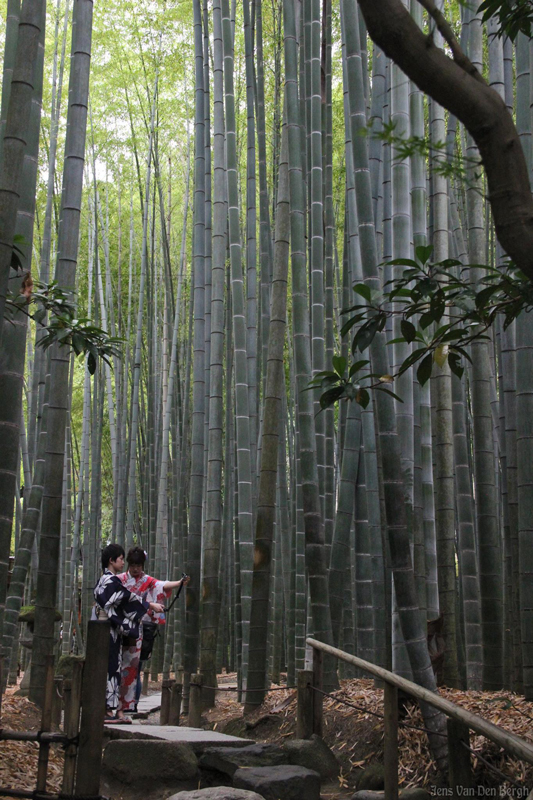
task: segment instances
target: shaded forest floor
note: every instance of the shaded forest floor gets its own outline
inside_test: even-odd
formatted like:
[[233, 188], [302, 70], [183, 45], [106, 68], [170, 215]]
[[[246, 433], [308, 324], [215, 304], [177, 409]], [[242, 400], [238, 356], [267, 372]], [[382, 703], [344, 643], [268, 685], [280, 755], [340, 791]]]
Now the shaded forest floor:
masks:
[[[339, 760], [341, 771], [337, 792], [322, 795], [333, 800], [346, 796], [345, 789], [354, 790], [359, 772], [374, 761], [382, 762], [383, 756], [383, 690], [375, 688], [371, 679], [351, 679], [341, 681], [341, 689], [332, 697], [324, 697], [324, 739]], [[218, 692], [216, 707], [203, 715], [207, 726], [229, 734], [251, 738], [257, 741], [280, 742], [296, 734], [296, 693], [293, 689], [270, 692], [263, 706], [251, 715], [244, 718], [235, 693]], [[466, 692], [454, 689], [440, 688], [442, 696], [470, 711], [533, 743], [533, 704], [510, 692]], [[400, 788], [419, 786], [433, 791], [442, 784], [428, 751], [426, 733], [412, 728], [399, 727], [399, 764]], [[527, 796], [523, 789], [533, 789], [533, 767], [505, 755], [496, 745], [480, 736], [472, 735], [470, 746], [488, 762], [522, 787], [521, 797]], [[497, 795], [518, 796], [518, 787], [506, 782], [476, 757], [474, 764], [476, 784], [489, 790], [498, 787]], [[400, 720], [415, 727], [424, 725], [419, 711], [413, 704], [400, 709]], [[220, 685], [236, 676], [218, 676]], [[352, 706], [345, 705], [340, 699], [346, 699]]]
[[[0, 741], [0, 787], [7, 787], [35, 791], [37, 772], [37, 763], [39, 748], [38, 742]], [[7, 690], [2, 700], [2, 709], [1, 726], [9, 730], [24, 731], [38, 731], [40, 727], [41, 713], [40, 709], [24, 697], [15, 696], [18, 686], [10, 686]], [[53, 792], [61, 792], [63, 770], [63, 748], [58, 745], [51, 745], [50, 750], [47, 790]]]
[[[346, 800], [354, 790], [358, 774], [364, 767], [383, 758], [383, 692], [367, 679], [341, 680], [341, 690], [333, 697], [324, 699], [324, 738], [339, 760], [341, 771], [338, 781], [323, 787], [322, 797], [326, 800]], [[242, 704], [238, 702], [236, 692], [218, 692], [215, 707], [203, 714], [203, 727], [258, 741], [280, 743], [296, 734], [296, 694], [294, 690], [281, 688], [269, 694], [264, 704], [252, 714], [244, 717]], [[533, 703], [509, 692], [466, 692], [443, 688], [440, 693], [448, 699], [533, 743]], [[474, 759], [477, 784], [488, 790], [497, 789], [497, 796], [526, 797], [525, 789], [533, 788], [533, 767], [506, 756], [497, 746], [478, 736], [471, 736], [471, 747], [489, 763], [498, 769], [522, 788], [522, 793], [512, 783], [506, 783], [479, 759]], [[399, 737], [400, 787], [422, 786], [433, 792], [441, 783], [428, 754], [425, 733], [419, 730], [401, 727]], [[38, 744], [30, 742], [0, 742], [0, 785], [34, 790], [36, 777]], [[9, 687], [2, 704], [2, 727], [15, 730], [39, 730], [40, 712], [28, 699], [15, 696], [16, 687]], [[63, 753], [61, 747], [51, 746], [48, 791], [60, 791], [62, 775]], [[422, 726], [419, 710], [412, 705], [402, 710], [401, 719], [410, 725]], [[223, 674], [219, 678], [219, 686], [234, 684], [236, 676]], [[144, 724], [157, 724], [159, 715], [153, 713]], [[151, 683], [150, 693], [160, 690], [160, 685]], [[340, 702], [341, 698], [348, 700], [355, 708]]]

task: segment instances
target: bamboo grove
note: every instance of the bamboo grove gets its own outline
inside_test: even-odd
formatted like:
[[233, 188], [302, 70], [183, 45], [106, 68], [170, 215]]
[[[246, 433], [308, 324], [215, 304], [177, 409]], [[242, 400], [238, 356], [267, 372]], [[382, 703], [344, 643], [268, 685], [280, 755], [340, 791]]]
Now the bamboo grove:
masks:
[[[9, 0], [2, 10], [6, 18], [0, 132], [0, 304], [4, 317], [0, 345], [0, 615], [5, 681], [14, 682], [19, 662], [28, 667], [28, 651], [19, 647], [21, 607], [35, 604], [30, 696], [42, 698], [46, 653], [82, 652], [101, 548], [110, 540], [147, 549], [149, 573], [165, 579], [191, 575], [185, 603], [175, 605], [151, 662], [152, 674], [201, 671], [209, 688], [222, 668], [236, 672], [247, 710], [261, 704], [266, 687], [286, 672], [289, 686], [305, 663], [305, 636], [309, 634], [435, 689], [436, 679], [428, 650], [427, 623], [439, 619], [445, 647], [437, 678], [448, 686], [496, 690], [506, 687], [533, 697], [533, 529], [533, 328], [526, 312], [506, 327], [497, 319], [488, 338], [472, 341], [462, 378], [436, 355], [430, 381], [420, 382], [414, 369], [394, 378], [393, 393], [370, 391], [366, 406], [345, 400], [321, 410], [321, 387], [309, 384], [318, 373], [363, 359], [365, 370], [390, 382], [413, 349], [395, 317], [362, 353], [351, 351], [351, 335], [340, 335], [355, 283], [379, 293], [405, 269], [388, 262], [414, 258], [415, 249], [431, 246], [434, 260], [456, 259], [473, 285], [506, 257], [495, 236], [475, 141], [455, 118], [421, 92], [369, 38], [356, 0], [207, 1], [183, 4], [79, 1]], [[530, 41], [522, 32], [513, 40], [497, 35], [497, 24], [466, 5], [450, 4], [445, 11], [466, 54], [511, 110], [531, 170]], [[9, 298], [32, 290], [28, 272], [43, 293], [52, 285], [75, 297], [76, 314], [120, 342], [105, 356], [77, 357], [75, 326], [54, 310], [33, 318]], [[426, 32], [432, 28], [417, 0], [411, 0], [410, 14]], [[337, 686], [337, 664], [325, 662], [325, 686]], [[443, 721], [426, 708], [426, 725], [437, 732]], [[42, 345], [54, 318], [56, 337]], [[13, 241], [21, 264], [13, 266]]]

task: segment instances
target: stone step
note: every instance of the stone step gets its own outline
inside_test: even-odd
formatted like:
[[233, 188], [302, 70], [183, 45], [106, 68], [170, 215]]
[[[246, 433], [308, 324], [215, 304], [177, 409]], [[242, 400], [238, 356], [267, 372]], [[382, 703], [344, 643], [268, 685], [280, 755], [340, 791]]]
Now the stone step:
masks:
[[213, 787], [197, 790], [180, 792], [171, 796], [168, 800], [264, 800], [263, 797], [254, 792], [230, 787]]
[[292, 765], [306, 768], [319, 773], [321, 780], [335, 779], [339, 773], [339, 765], [333, 753], [320, 737], [314, 735], [310, 740], [289, 740], [280, 745], [265, 743], [251, 743], [245, 747], [223, 748], [212, 747], [205, 750], [200, 760], [200, 768], [224, 774], [231, 778], [239, 767], [265, 767], [283, 765]]
[[146, 696], [141, 696], [137, 706], [137, 714], [141, 715], [146, 715], [160, 710], [161, 706], [161, 692]]
[[251, 743], [244, 747], [211, 747], [206, 749], [200, 759], [200, 768], [227, 775], [231, 780], [238, 768], [247, 767], [259, 767], [280, 765], [290, 763], [287, 755], [279, 745], [263, 743]]
[[[399, 794], [400, 800], [431, 800], [432, 794], [422, 787], [412, 787], [401, 789], [400, 787]], [[385, 800], [385, 791], [369, 790], [359, 790], [353, 794], [351, 800]], [[444, 789], [445, 792], [452, 790]]]
[[105, 724], [106, 735], [111, 739], [151, 739], [185, 743], [190, 745], [195, 753], [201, 753], [208, 747], [241, 747], [251, 744], [250, 740], [224, 734], [218, 732], [189, 727], [146, 725], [135, 723], [127, 725]]
[[233, 776], [233, 783], [234, 787], [256, 792], [266, 800], [315, 800], [320, 800], [320, 776], [316, 771], [293, 765], [280, 765], [269, 767], [245, 768], [238, 769]]
[[102, 770], [103, 778], [124, 785], [138, 785], [142, 783], [175, 785], [181, 782], [195, 779], [197, 774], [198, 760], [191, 747], [183, 743], [157, 740], [116, 740], [108, 743], [104, 751]]

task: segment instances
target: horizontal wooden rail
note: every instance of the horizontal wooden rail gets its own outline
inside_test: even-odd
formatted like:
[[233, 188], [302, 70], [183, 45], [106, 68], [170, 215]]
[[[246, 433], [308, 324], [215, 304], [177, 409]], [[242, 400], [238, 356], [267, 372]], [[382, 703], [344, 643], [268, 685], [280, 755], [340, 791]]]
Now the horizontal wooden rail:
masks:
[[371, 674], [442, 711], [449, 717], [464, 724], [477, 733], [487, 738], [502, 747], [516, 757], [533, 765], [533, 746], [512, 733], [505, 731], [498, 726], [466, 710], [452, 702], [426, 689], [383, 668], [312, 638], [306, 638], [307, 644], [314, 648], [353, 665]]
[[0, 787], [0, 796], [5, 796], [30, 800], [110, 800], [105, 796], [100, 795], [92, 796], [69, 795], [62, 793], [55, 793], [46, 791], [32, 790], [23, 790], [10, 787]]
[[67, 735], [61, 732], [31, 731], [16, 731], [0, 728], [0, 741], [4, 740], [23, 741], [33, 741], [49, 743], [57, 743], [62, 744], [67, 743], [68, 739]]

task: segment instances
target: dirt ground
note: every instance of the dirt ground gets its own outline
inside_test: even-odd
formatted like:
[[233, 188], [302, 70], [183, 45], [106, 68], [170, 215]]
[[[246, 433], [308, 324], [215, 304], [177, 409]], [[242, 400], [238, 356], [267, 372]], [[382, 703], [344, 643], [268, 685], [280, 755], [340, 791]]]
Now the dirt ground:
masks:
[[[331, 698], [324, 698], [324, 739], [339, 760], [341, 771], [337, 784], [323, 787], [322, 797], [326, 800], [344, 800], [355, 792], [357, 778], [363, 768], [375, 761], [381, 762], [383, 758], [383, 691], [375, 687], [371, 679], [341, 680], [341, 689]], [[273, 685], [262, 707], [250, 715], [243, 717], [243, 706], [237, 699], [235, 673], [218, 675], [219, 688], [232, 687], [232, 691], [218, 691], [214, 708], [204, 713], [202, 726], [257, 741], [280, 743], [296, 734], [296, 691]], [[470, 745], [481, 757], [473, 757], [475, 779], [480, 793], [489, 796], [525, 798], [533, 786], [533, 767], [509, 757], [494, 744], [480, 736], [472, 735]], [[470, 711], [533, 743], [533, 704], [510, 692], [465, 692], [453, 689], [440, 688], [442, 696]], [[435, 795], [442, 786], [442, 782], [428, 751], [426, 733], [414, 728], [423, 726], [421, 715], [415, 704], [400, 708], [400, 720], [413, 728], [399, 727], [399, 788], [423, 787]], [[483, 762], [481, 758], [512, 780], [507, 782]], [[151, 715], [148, 724], [158, 724], [158, 715]], [[340, 700], [347, 700], [352, 706], [346, 705]]]
[[[346, 800], [354, 792], [357, 776], [363, 768], [374, 761], [381, 761], [383, 756], [383, 692], [366, 679], [341, 680], [341, 690], [324, 701], [324, 738], [339, 760], [341, 770], [339, 780], [323, 787], [322, 800]], [[219, 675], [219, 688], [233, 690], [217, 692], [216, 706], [203, 714], [203, 727], [257, 741], [280, 743], [296, 734], [296, 692], [281, 685], [269, 692], [263, 705], [251, 715], [243, 717], [243, 707], [234, 688], [236, 684], [236, 674]], [[478, 736], [471, 736], [471, 747], [481, 756], [474, 758], [476, 780], [487, 796], [512, 796], [526, 798], [526, 790], [533, 788], [533, 768], [506, 756], [498, 747]], [[462, 692], [458, 690], [441, 689], [443, 696], [533, 743], [533, 704], [509, 692]], [[400, 787], [423, 786], [431, 792], [441, 785], [427, 749], [425, 732], [412, 728], [400, 728], [399, 741]], [[0, 745], [0, 787], [35, 789], [38, 747], [36, 743], [2, 741]], [[40, 711], [25, 698], [15, 696], [16, 687], [9, 687], [3, 701], [1, 727], [13, 730], [39, 730]], [[61, 746], [51, 746], [47, 791], [60, 791], [63, 765], [63, 752]], [[401, 710], [400, 718], [409, 725], [421, 727], [422, 721], [417, 707], [409, 706]], [[481, 757], [515, 783], [506, 782], [482, 762]], [[160, 714], [152, 714], [143, 724], [158, 724]], [[150, 694], [160, 690], [160, 684], [151, 683]]]
[[[282, 743], [286, 739], [296, 737], [296, 692], [278, 687], [272, 687], [280, 690], [270, 692], [263, 706], [252, 714], [244, 718], [242, 704], [238, 702], [236, 692], [218, 692], [216, 707], [204, 714], [206, 725], [221, 732], [263, 742]], [[322, 786], [321, 797], [325, 800], [345, 800], [353, 795], [356, 775], [367, 761], [362, 758], [358, 764], [361, 747], [364, 743], [364, 750], [372, 757], [383, 751], [380, 743], [381, 735], [372, 718], [362, 721], [357, 727], [357, 737], [350, 720], [327, 710], [324, 716], [324, 738], [341, 763], [341, 771], [338, 780]], [[219, 685], [223, 686], [225, 676], [219, 676]], [[237, 676], [228, 676], [230, 680]]]
[[[383, 691], [375, 687], [371, 679], [351, 679], [341, 681], [341, 689], [330, 698], [324, 698], [324, 739], [342, 765], [338, 785], [327, 787], [322, 796], [330, 800], [341, 800], [354, 792], [357, 778], [363, 768], [374, 761], [382, 762], [383, 756]], [[218, 692], [216, 707], [203, 715], [207, 727], [259, 741], [280, 742], [296, 735], [296, 691], [277, 687], [267, 697], [263, 706], [252, 715], [244, 717], [235, 692]], [[470, 747], [481, 757], [473, 756], [475, 780], [480, 792], [488, 795], [525, 797], [533, 787], [533, 767], [509, 757], [497, 746], [480, 736], [471, 735]], [[533, 743], [533, 704], [510, 692], [465, 692], [453, 689], [440, 688], [442, 696], [470, 711]], [[426, 733], [420, 730], [401, 726], [399, 732], [399, 789], [420, 786], [437, 795], [442, 782], [428, 751]], [[400, 708], [400, 721], [412, 726], [424, 727], [418, 708], [413, 704]], [[218, 686], [237, 680], [235, 675], [221, 675]], [[483, 762], [481, 758], [510, 779], [506, 781]]]
[[[37, 760], [39, 748], [38, 744], [34, 742], [0, 741], [0, 787], [33, 790], [35, 789], [37, 773]], [[0, 724], [4, 729], [20, 731], [39, 731], [41, 715], [40, 709], [24, 697], [15, 696], [18, 686], [12, 686], [7, 689], [2, 701], [2, 712]], [[47, 790], [51, 792], [59, 792], [61, 788], [63, 768], [63, 749], [57, 745], [51, 745], [49, 762]]]

